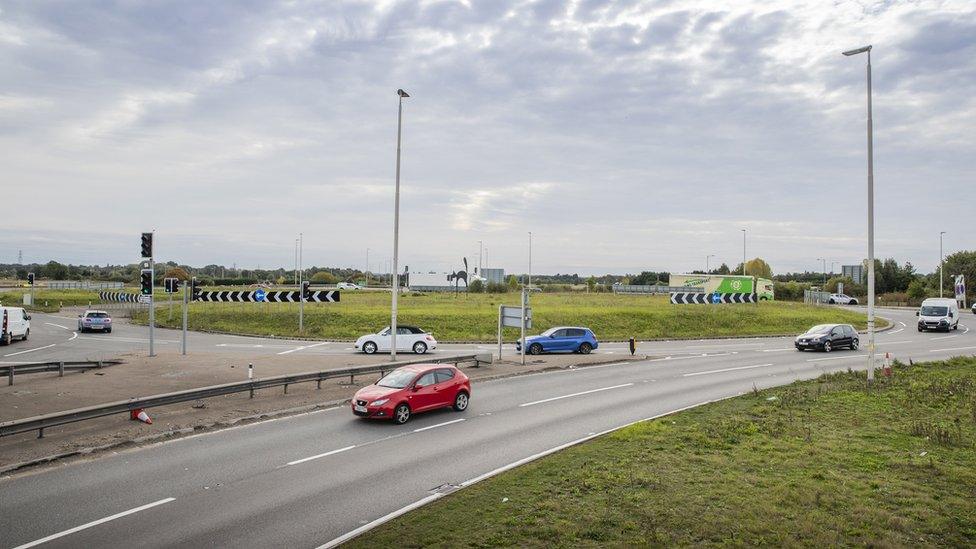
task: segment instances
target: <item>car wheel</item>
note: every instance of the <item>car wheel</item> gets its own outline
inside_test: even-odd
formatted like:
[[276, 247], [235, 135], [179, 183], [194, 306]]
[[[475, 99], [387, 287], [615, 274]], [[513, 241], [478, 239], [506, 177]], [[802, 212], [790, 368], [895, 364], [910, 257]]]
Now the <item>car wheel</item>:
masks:
[[10, 345], [12, 341], [12, 337], [10, 333], [6, 333], [8, 334], [5, 334], [1, 342], [5, 345]]
[[851, 350], [857, 351], [859, 347], [859, 341], [856, 337], [852, 342], [851, 346]]
[[828, 302], [828, 304], [834, 304], [836, 303], [834, 299], [829, 299]]
[[104, 331], [107, 333], [112, 333], [112, 328], [108, 328]]
[[362, 349], [365, 354], [373, 354], [377, 352], [377, 346], [373, 341], [369, 341], [364, 343]]
[[858, 305], [858, 301], [856, 299], [852, 299], [849, 303], [851, 305]]
[[413, 352], [416, 354], [425, 354], [427, 351], [427, 345], [423, 342], [416, 342], [413, 346]]
[[456, 395], [453, 407], [454, 410], [459, 412], [464, 411], [468, 407], [469, 401], [469, 395], [465, 391], [461, 391]]
[[538, 343], [533, 343], [535, 344], [530, 345], [529, 349], [528, 349], [530, 354], [535, 355], [539, 355], [541, 354], [543, 350], [542, 345]]
[[396, 424], [401, 425], [405, 423], [410, 419], [411, 413], [409, 406], [405, 402], [396, 407], [393, 419]]
[[829, 340], [824, 343], [824, 351], [828, 353], [832, 351], [832, 345], [830, 341]]
[[29, 337], [29, 329], [27, 329], [24, 334], [22, 339], [23, 341], [27, 341]]
[[922, 332], [924, 331], [922, 327], [920, 326], [916, 329], [918, 329], [918, 332]]
[[578, 350], [580, 354], [589, 354], [592, 350], [592, 345], [586, 342], [585, 342], [580, 345]]

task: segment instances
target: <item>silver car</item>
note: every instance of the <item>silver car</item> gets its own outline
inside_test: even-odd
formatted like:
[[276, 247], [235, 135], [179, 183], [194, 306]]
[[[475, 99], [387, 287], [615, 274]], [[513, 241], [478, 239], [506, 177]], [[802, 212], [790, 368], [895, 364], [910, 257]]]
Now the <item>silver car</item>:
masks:
[[828, 301], [829, 304], [837, 304], [854, 305], [858, 305], [857, 299], [852, 297], [845, 294], [839, 294], [835, 293], [830, 295]]
[[82, 333], [89, 331], [101, 331], [107, 333], [112, 333], [112, 320], [107, 312], [98, 310], [89, 310], [79, 316], [78, 323], [78, 331]]

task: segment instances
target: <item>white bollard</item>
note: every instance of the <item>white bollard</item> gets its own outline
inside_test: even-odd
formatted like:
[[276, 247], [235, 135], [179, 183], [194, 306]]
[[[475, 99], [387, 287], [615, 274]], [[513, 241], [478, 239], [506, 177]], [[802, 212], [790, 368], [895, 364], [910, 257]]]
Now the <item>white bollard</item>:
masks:
[[248, 369], [248, 380], [252, 380], [253, 378], [253, 364], [250, 364], [249, 362]]

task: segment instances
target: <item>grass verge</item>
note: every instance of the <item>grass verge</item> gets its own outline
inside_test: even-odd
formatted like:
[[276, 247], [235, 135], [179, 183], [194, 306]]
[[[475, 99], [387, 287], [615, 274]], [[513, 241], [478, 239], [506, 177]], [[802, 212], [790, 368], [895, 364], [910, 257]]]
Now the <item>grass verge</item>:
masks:
[[892, 378], [881, 378], [871, 391], [865, 389], [864, 373], [841, 373], [727, 400], [627, 428], [561, 452], [460, 491], [384, 525], [351, 543], [348, 547], [485, 547], [506, 546], [529, 547], [721, 545], [826, 546], [975, 546], [976, 535], [976, 357], [896, 367]]
[[[734, 336], [796, 334], [818, 323], [846, 322], [863, 329], [867, 323], [864, 315], [834, 307], [818, 307], [786, 302], [765, 302], [758, 305], [670, 305], [667, 297], [600, 294], [561, 293], [532, 295], [534, 326], [531, 332], [537, 333], [550, 327], [564, 325], [586, 325], [602, 339], [692, 338]], [[305, 334], [298, 333], [298, 305], [263, 303], [196, 303], [191, 305], [189, 320], [191, 329], [258, 335], [294, 336], [303, 335], [314, 338], [351, 339], [378, 331], [390, 321], [390, 295], [378, 292], [342, 292], [342, 302], [335, 304], [305, 304]], [[457, 296], [443, 294], [411, 295], [399, 299], [399, 323], [418, 325], [443, 341], [493, 341], [497, 336], [497, 316], [499, 304], [517, 305], [517, 295], [478, 294]], [[176, 314], [172, 320], [162, 319], [162, 325], [177, 328], [182, 319]], [[507, 342], [517, 338], [517, 329], [507, 329], [503, 335]], [[135, 316], [136, 322], [147, 322], [143, 313]], [[879, 318], [879, 327], [887, 324]]]
[[[51, 312], [56, 312], [63, 306], [87, 305], [91, 303], [96, 304], [101, 302], [97, 291], [72, 289], [60, 290], [35, 289], [35, 305], [24, 307], [30, 311]], [[7, 306], [23, 306], [23, 295], [31, 293], [29, 288], [0, 292], [0, 303]]]

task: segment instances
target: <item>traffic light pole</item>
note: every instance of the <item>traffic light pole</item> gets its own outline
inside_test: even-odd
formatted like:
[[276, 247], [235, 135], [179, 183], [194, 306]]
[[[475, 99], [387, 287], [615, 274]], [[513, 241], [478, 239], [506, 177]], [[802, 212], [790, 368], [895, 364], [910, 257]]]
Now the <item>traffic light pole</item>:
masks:
[[187, 342], [186, 344], [187, 336], [188, 312], [188, 298], [190, 290], [190, 281], [186, 281], [184, 285], [183, 307], [182, 312], [182, 355], [187, 355]]
[[154, 321], [155, 317], [154, 296], [154, 282], [155, 278], [154, 273], [154, 259], [150, 257], [149, 259], [151, 276], [149, 299], [149, 357], [155, 357], [154, 348]]

